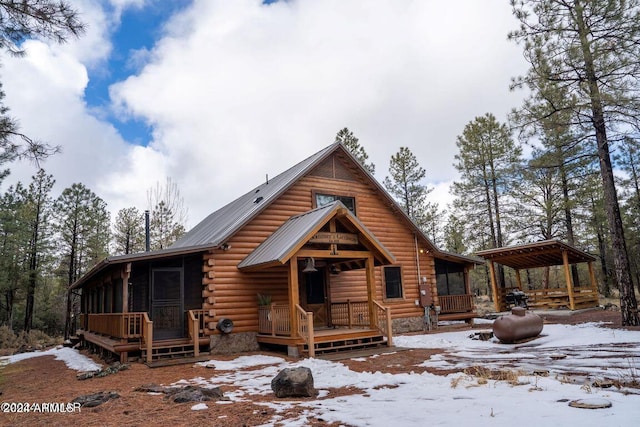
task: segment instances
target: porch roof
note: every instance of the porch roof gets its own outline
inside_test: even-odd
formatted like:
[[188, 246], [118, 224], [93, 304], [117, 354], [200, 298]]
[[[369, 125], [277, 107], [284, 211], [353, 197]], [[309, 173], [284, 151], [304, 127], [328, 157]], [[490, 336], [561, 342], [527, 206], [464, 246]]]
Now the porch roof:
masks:
[[365, 226], [354, 214], [339, 201], [336, 201], [293, 217], [288, 220], [252, 252], [238, 264], [238, 269], [247, 270], [263, 268], [284, 264], [315, 234], [331, 219], [337, 216], [350, 225], [358, 232], [361, 241], [373, 254], [377, 264], [390, 264], [395, 263], [395, 257]]
[[532, 268], [536, 268], [563, 264], [563, 252], [566, 252], [569, 264], [596, 261], [595, 257], [587, 253], [556, 239], [552, 239], [533, 243], [492, 249], [476, 252], [476, 255], [481, 257], [489, 261], [495, 262], [518, 270]]

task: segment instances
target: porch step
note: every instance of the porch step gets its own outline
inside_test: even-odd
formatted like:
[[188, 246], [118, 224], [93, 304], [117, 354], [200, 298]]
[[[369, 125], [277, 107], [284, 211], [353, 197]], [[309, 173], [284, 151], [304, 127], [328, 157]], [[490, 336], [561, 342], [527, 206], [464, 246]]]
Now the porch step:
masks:
[[201, 352], [198, 357], [193, 356], [189, 357], [183, 357], [168, 359], [161, 359], [155, 360], [151, 362], [144, 362], [148, 367], [153, 368], [186, 364], [191, 364], [210, 360], [210, 352]]
[[[355, 338], [333, 340], [329, 341], [317, 342], [314, 345], [314, 349], [316, 356], [331, 353], [376, 348], [386, 344], [385, 336], [379, 335]], [[308, 355], [309, 353], [308, 345], [302, 345], [302, 353]]]
[[[161, 361], [185, 359], [194, 357], [195, 353], [193, 343], [183, 340], [167, 340], [163, 341], [154, 342], [151, 352], [151, 363]], [[143, 360], [146, 360], [147, 352], [146, 348], [142, 347], [141, 350]]]

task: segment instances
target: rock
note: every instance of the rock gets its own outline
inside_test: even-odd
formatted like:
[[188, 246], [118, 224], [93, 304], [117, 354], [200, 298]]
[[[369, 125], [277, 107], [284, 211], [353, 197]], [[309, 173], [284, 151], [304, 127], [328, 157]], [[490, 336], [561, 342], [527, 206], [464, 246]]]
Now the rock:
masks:
[[83, 407], [95, 407], [100, 405], [106, 402], [111, 399], [119, 398], [120, 396], [115, 392], [108, 392], [105, 391], [101, 392], [80, 396], [72, 400], [73, 403], [79, 403]]
[[134, 389], [134, 391], [139, 392], [156, 393], [169, 394], [177, 392], [183, 388], [175, 387], [167, 387], [158, 385], [154, 383], [149, 384], [145, 384]]
[[214, 400], [228, 400], [223, 394], [219, 387], [210, 388], [187, 386], [181, 390], [167, 396], [169, 399], [176, 403], [195, 402], [200, 402]]
[[314, 382], [311, 370], [305, 367], [298, 367], [296, 368], [286, 368], [279, 372], [277, 376], [271, 381], [271, 387], [277, 398], [292, 397], [315, 397], [318, 393], [314, 386]]
[[102, 370], [86, 372], [77, 374], [76, 378], [79, 380], [84, 380], [89, 379], [95, 377], [103, 377], [109, 375], [114, 374], [120, 371], [129, 369], [129, 364], [122, 364], [119, 362], [115, 362], [110, 366]]

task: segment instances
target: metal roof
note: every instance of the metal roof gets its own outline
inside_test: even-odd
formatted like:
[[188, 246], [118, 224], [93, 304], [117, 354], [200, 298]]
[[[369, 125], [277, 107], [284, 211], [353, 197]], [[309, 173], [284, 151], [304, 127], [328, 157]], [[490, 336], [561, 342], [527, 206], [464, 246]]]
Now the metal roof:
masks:
[[395, 212], [402, 216], [417, 235], [426, 241], [433, 250], [433, 254], [437, 258], [458, 262], [478, 262], [472, 258], [439, 250], [400, 207], [384, 188], [353, 156], [341, 143], [333, 143], [245, 194], [214, 212], [199, 223], [167, 249], [151, 252], [120, 256], [109, 257], [95, 266], [71, 287], [78, 288], [91, 277], [110, 265], [133, 261], [158, 258], [204, 251], [220, 246], [267, 207], [301, 178], [334, 152], [339, 150], [351, 159], [364, 175], [368, 176], [371, 183], [390, 204], [396, 207]]
[[395, 262], [395, 258], [358, 219], [358, 218], [338, 200], [329, 204], [290, 218], [277, 230], [244, 259], [238, 264], [238, 268], [244, 269], [270, 265], [277, 263], [284, 264], [293, 255], [293, 251], [305, 243], [310, 237], [321, 229], [340, 210], [346, 214], [344, 218], [357, 227], [364, 238], [372, 243], [379, 253], [378, 258], [382, 257], [389, 263]]
[[222, 244], [284, 192], [301, 177], [334, 151], [340, 144], [335, 143], [318, 152], [282, 173], [271, 179], [211, 214], [198, 224], [169, 248], [174, 248], [205, 245], [216, 247]]
[[595, 257], [574, 247], [556, 239], [552, 239], [533, 243], [504, 247], [476, 252], [476, 255], [490, 261], [498, 263], [518, 270], [532, 268], [536, 268], [563, 264], [563, 252], [566, 252], [569, 264], [596, 261]]

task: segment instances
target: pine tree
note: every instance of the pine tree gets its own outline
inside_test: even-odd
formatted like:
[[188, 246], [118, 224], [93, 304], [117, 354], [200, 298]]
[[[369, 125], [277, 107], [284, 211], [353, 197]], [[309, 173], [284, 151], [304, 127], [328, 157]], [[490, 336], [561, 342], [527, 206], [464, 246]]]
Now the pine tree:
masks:
[[[49, 39], [61, 44], [67, 41], [69, 37], [76, 37], [82, 34], [85, 29], [84, 24], [78, 19], [78, 12], [71, 7], [66, 1], [58, 0], [0, 0], [0, 48], [5, 50], [15, 55], [24, 55], [25, 53], [20, 44], [31, 38]], [[10, 161], [17, 157], [24, 157], [38, 161], [58, 151], [60, 147], [52, 147], [47, 144], [34, 140], [19, 132], [16, 121], [8, 116], [8, 108], [3, 105], [4, 92], [0, 83], [0, 164], [6, 161]]]
[[640, 5], [639, 0], [512, 0], [513, 11], [521, 26], [508, 37], [523, 45], [525, 56], [531, 65], [528, 73], [514, 81], [513, 88], [526, 87], [534, 97], [544, 97], [548, 82], [554, 82], [567, 91], [567, 98], [555, 108], [559, 112], [570, 110], [577, 125], [594, 134], [602, 181], [616, 276], [620, 293], [620, 302], [623, 325], [640, 325], [640, 318], [630, 273], [630, 267], [610, 153], [611, 133], [635, 123], [640, 107]]
[[385, 187], [396, 199], [404, 211], [414, 222], [419, 227], [428, 234], [431, 223], [437, 220], [437, 206], [427, 201], [427, 196], [433, 190], [421, 183], [426, 175], [426, 170], [420, 166], [414, 154], [406, 147], [401, 147], [399, 151], [391, 157], [389, 165], [389, 172], [390, 176], [385, 177], [384, 182]]
[[149, 209], [151, 214], [150, 227], [151, 249], [154, 250], [166, 249], [177, 240], [185, 233], [185, 225], [187, 218], [187, 210], [177, 185], [170, 177], [167, 177], [165, 186], [161, 186], [159, 181], [154, 188], [147, 191]]
[[22, 217], [28, 224], [28, 229], [30, 236], [27, 256], [28, 260], [28, 279], [25, 308], [24, 331], [29, 332], [33, 325], [33, 318], [35, 303], [35, 294], [37, 285], [41, 278], [40, 265], [42, 258], [46, 256], [45, 252], [50, 249], [50, 241], [51, 235], [50, 224], [51, 210], [53, 202], [50, 193], [55, 182], [52, 175], [48, 175], [41, 168], [36, 175], [32, 177], [32, 181], [24, 196], [25, 202]]
[[343, 144], [348, 150], [371, 175], [375, 174], [375, 165], [372, 163], [367, 163], [369, 157], [364, 148], [359, 144], [359, 140], [349, 129], [345, 127], [338, 132], [335, 139], [335, 142]]
[[144, 219], [143, 215], [134, 207], [122, 209], [118, 211], [114, 226], [114, 233], [113, 235], [116, 254], [127, 254], [141, 252], [145, 250], [145, 240]]
[[456, 206], [480, 227], [475, 230], [487, 234], [489, 248], [496, 248], [505, 245], [505, 234], [503, 230], [503, 203], [516, 177], [521, 161], [521, 147], [516, 144], [511, 137], [510, 131], [506, 124], [500, 124], [493, 115], [489, 113], [476, 118], [465, 126], [462, 135], [458, 136], [456, 144], [459, 150], [454, 166], [460, 174], [460, 180], [453, 183], [453, 191], [457, 198]]
[[[60, 250], [63, 257], [62, 264], [65, 272], [67, 287], [71, 286], [77, 279], [106, 255], [109, 241], [109, 216], [104, 202], [90, 190], [82, 184], [77, 183], [64, 190], [54, 203], [54, 209], [56, 216], [56, 226], [59, 236]], [[67, 289], [65, 320], [65, 339], [68, 339], [72, 330], [71, 317], [73, 306], [75, 301], [71, 291]]]

